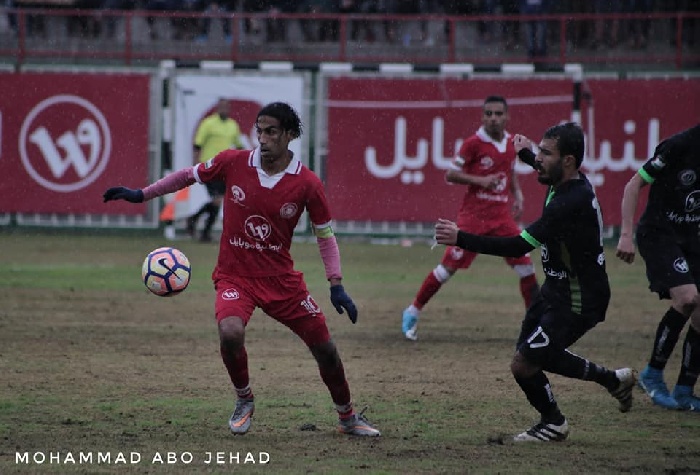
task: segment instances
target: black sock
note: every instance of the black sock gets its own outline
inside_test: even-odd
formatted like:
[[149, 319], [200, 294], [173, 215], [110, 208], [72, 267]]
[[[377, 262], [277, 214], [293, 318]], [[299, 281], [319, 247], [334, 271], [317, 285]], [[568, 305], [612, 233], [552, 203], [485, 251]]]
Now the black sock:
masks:
[[692, 387], [696, 384], [700, 370], [700, 334], [690, 325], [683, 346], [683, 354], [681, 368], [677, 383], [679, 385]]
[[549, 381], [544, 372], [540, 371], [529, 378], [523, 378], [515, 377], [516, 381], [522, 389], [531, 405], [541, 414], [542, 422], [560, 425], [564, 422], [564, 417], [560, 411], [553, 395]]
[[663, 370], [674, 349], [683, 328], [687, 322], [688, 318], [673, 308], [672, 306], [666, 313], [659, 324], [656, 334], [652, 354], [648, 365], [653, 368]]
[[610, 390], [614, 390], [619, 386], [619, 381], [616, 376], [615, 372], [572, 353], [568, 350], [564, 350], [545, 365], [545, 370], [562, 376], [587, 381], [593, 381], [601, 385]]

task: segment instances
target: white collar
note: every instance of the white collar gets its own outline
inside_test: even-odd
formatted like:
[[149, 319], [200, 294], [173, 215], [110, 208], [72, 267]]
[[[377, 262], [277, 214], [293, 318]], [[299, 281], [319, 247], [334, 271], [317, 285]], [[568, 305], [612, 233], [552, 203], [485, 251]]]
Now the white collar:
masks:
[[486, 132], [483, 126], [482, 126], [477, 130], [476, 134], [479, 138], [481, 140], [484, 142], [493, 144], [496, 149], [501, 153], [504, 153], [511, 136], [507, 131], [504, 131], [504, 138], [500, 141], [496, 141], [490, 136]]
[[[262, 168], [261, 162], [261, 158], [260, 147], [257, 147], [253, 150], [252, 150], [249, 156], [249, 165], [254, 167], [258, 169], [258, 171], [267, 174]], [[287, 167], [283, 171], [283, 173], [296, 174], [300, 174], [302, 167], [301, 161], [295, 157], [292, 151], [288, 152], [292, 154], [292, 158], [290, 162]]]

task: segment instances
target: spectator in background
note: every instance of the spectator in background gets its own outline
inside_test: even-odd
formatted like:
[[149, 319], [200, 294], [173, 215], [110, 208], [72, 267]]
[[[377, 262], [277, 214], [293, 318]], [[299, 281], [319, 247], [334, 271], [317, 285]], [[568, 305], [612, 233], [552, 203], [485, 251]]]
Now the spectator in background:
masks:
[[116, 36], [117, 24], [121, 18], [116, 14], [120, 11], [134, 10], [136, 6], [136, 0], [106, 0], [102, 3], [101, 14], [100, 16], [102, 24], [101, 29], [107, 38], [113, 38]]
[[[146, 0], [145, 7], [146, 11], [161, 12], [174, 12], [179, 10], [180, 6], [180, 0]], [[149, 36], [151, 40], [157, 40], [159, 37], [156, 27], [156, 16], [146, 16], [146, 20], [149, 30]]]
[[[308, 42], [323, 41], [338, 41], [338, 29], [339, 27], [337, 19], [323, 18], [314, 18], [310, 19], [301, 20], [301, 27], [304, 40]], [[337, 14], [339, 11], [339, 6], [337, 0], [303, 0], [297, 11], [304, 14], [319, 15]]]
[[[546, 20], [537, 19], [531, 20], [526, 20], [525, 26], [526, 32], [526, 40], [528, 55], [529, 58], [536, 61], [545, 58], [547, 54], [547, 24]], [[520, 0], [520, 12], [523, 16], [544, 15], [549, 13], [550, 9], [548, 0]]]
[[[619, 28], [620, 22], [619, 18], [605, 19], [597, 18], [594, 23], [595, 36], [590, 48], [596, 50], [600, 48], [606, 43], [611, 49], [617, 46], [619, 39]], [[622, 0], [594, 0], [593, 5], [594, 13], [601, 15], [619, 14], [622, 13]]]
[[[6, 15], [8, 27], [12, 33], [17, 33], [17, 21], [16, 14], [8, 12]], [[15, 8], [13, 0], [4, 0], [4, 9], [11, 9]]]
[[287, 39], [287, 27], [290, 19], [280, 18], [277, 15], [294, 13], [297, 4], [297, 0], [268, 0], [267, 11], [270, 16], [266, 22], [266, 38], [268, 42], [285, 42]]
[[[206, 15], [217, 15], [231, 13], [235, 12], [237, 7], [237, 0], [204, 0], [204, 3], [199, 6], [199, 9]], [[200, 41], [205, 41], [208, 39], [210, 31], [212, 17], [205, 17], [201, 18], [200, 29], [200, 33], [197, 39]], [[226, 41], [230, 43], [231, 39], [231, 18], [227, 16], [220, 18], [223, 32]]]
[[[503, 34], [505, 42], [505, 50], [514, 50], [520, 43], [520, 21], [511, 19], [503, 22]], [[503, 15], [512, 16], [518, 15], [520, 13], [519, 8], [519, 0], [501, 0], [501, 9]]]
[[[646, 48], [647, 44], [647, 36], [650, 26], [650, 20], [647, 18], [635, 18], [628, 21], [627, 29], [630, 36], [629, 45], [633, 48]], [[647, 14], [652, 12], [653, 6], [653, 0], [624, 0], [623, 9], [625, 13], [640, 14]]]
[[[446, 15], [455, 17], [456, 16], [466, 16], [475, 14], [478, 10], [477, 0], [441, 0], [442, 9]], [[447, 43], [450, 41], [454, 33], [453, 26], [453, 22], [449, 21], [446, 21], [444, 27], [444, 32]]]

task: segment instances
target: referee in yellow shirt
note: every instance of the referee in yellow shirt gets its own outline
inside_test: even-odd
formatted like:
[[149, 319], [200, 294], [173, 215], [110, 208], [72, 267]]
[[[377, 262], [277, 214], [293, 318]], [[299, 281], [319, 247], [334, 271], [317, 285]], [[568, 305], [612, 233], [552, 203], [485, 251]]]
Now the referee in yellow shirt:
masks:
[[[205, 118], [198, 127], [195, 137], [193, 149], [194, 163], [205, 162], [222, 151], [230, 148], [243, 149], [240, 127], [237, 122], [229, 117], [230, 111], [230, 102], [226, 99], [220, 98], [217, 104], [215, 113]], [[193, 215], [187, 219], [187, 232], [194, 237], [198, 219], [204, 214], [208, 215], [205, 224], [201, 232], [199, 240], [206, 243], [211, 241], [211, 229], [216, 221], [225, 191], [225, 182], [211, 182], [205, 184], [210, 198], [209, 202], [204, 205]]]

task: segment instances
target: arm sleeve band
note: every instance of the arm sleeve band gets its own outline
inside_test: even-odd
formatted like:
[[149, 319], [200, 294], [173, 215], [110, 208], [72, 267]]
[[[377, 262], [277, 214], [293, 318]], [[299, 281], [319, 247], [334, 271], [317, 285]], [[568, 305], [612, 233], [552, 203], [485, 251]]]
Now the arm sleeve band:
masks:
[[527, 148], [523, 148], [518, 152], [518, 156], [522, 162], [530, 166], [535, 170], [539, 170], [540, 166], [535, 162], [536, 155], [531, 150]]
[[192, 167], [188, 167], [169, 174], [152, 184], [146, 187], [142, 190], [144, 194], [144, 201], [147, 201], [157, 197], [172, 193], [191, 185], [195, 183], [195, 180]]
[[476, 253], [507, 257], [518, 257], [526, 254], [536, 248], [520, 236], [507, 237], [481, 236], [468, 233], [460, 230], [458, 233], [456, 245], [461, 248]]
[[342, 278], [340, 256], [339, 250], [335, 236], [325, 238], [317, 237], [317, 242], [322, 260], [324, 264], [327, 279], [336, 278]]

